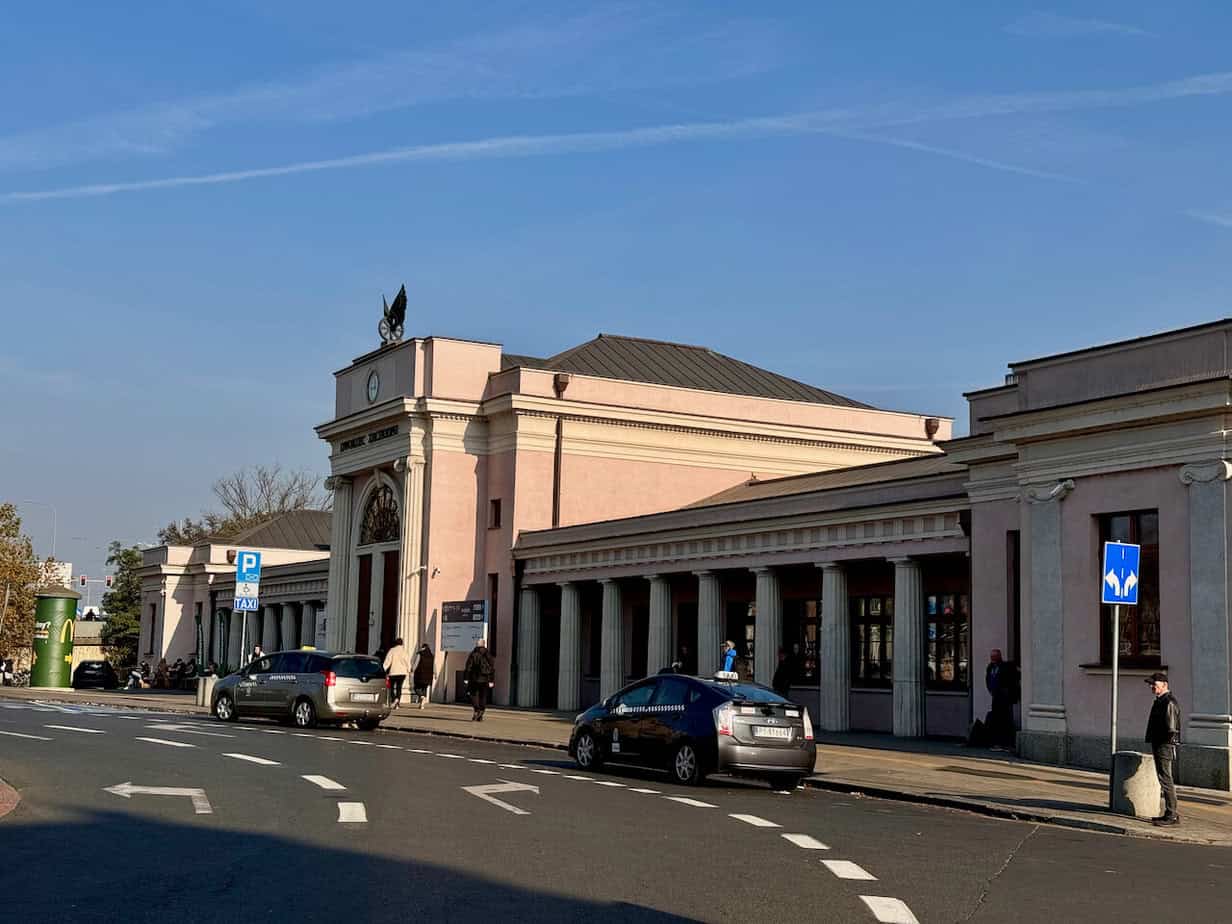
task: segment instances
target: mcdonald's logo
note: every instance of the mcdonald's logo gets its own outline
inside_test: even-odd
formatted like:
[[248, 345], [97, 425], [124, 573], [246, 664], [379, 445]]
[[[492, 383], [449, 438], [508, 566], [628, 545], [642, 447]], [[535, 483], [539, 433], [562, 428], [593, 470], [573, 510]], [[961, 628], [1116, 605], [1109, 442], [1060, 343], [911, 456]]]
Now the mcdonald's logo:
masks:
[[74, 620], [66, 620], [61, 629], [60, 638], [62, 644], [72, 640], [74, 631]]

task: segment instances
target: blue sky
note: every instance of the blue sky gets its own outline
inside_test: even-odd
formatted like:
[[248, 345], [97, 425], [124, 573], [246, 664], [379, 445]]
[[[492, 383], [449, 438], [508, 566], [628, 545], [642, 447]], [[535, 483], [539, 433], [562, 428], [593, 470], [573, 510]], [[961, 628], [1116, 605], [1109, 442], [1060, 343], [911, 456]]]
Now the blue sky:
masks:
[[[151, 541], [159, 525], [207, 506], [211, 481], [243, 465], [269, 461], [326, 471], [326, 452], [311, 428], [331, 416], [332, 372], [374, 345], [381, 295], [408, 284], [411, 332], [496, 340], [512, 352], [549, 355], [605, 331], [695, 343], [890, 408], [964, 417], [962, 390], [998, 383], [1007, 362], [1228, 315], [1232, 270], [1232, 9], [1226, 4], [831, 4], [243, 3], [76, 4], [8, 3], [0, 17], [0, 373], [7, 439], [0, 443], [0, 497], [49, 501], [59, 510], [59, 556], [96, 575], [108, 540]], [[50, 514], [34, 504], [22, 508], [39, 551], [50, 552]]]

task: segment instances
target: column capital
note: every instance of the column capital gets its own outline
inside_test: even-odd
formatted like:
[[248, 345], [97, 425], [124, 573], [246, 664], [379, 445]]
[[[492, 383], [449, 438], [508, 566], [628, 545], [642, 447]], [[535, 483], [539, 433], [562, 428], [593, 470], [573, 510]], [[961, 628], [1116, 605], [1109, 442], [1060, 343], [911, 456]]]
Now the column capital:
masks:
[[898, 567], [914, 566], [919, 567], [920, 563], [918, 558], [910, 556], [900, 556], [885, 559], [887, 562]]
[[618, 579], [611, 577], [604, 577], [596, 579], [598, 583], [605, 586], [618, 583]]
[[703, 569], [690, 572], [697, 577], [703, 577], [715, 575], [716, 573], [715, 571], [707, 569]]
[[1024, 489], [1023, 496], [1029, 503], [1040, 504], [1045, 504], [1055, 501], [1061, 501], [1075, 489], [1075, 483], [1073, 479], [1064, 479], [1050, 485], [1034, 485], [1028, 486]]
[[1232, 462], [1220, 459], [1188, 464], [1181, 467], [1178, 474], [1180, 482], [1186, 486], [1196, 483], [1209, 483], [1217, 481], [1226, 481], [1232, 479]]
[[325, 479], [323, 485], [326, 490], [333, 491], [345, 486], [350, 486], [352, 482], [351, 476], [331, 475]]
[[556, 586], [557, 586], [563, 589], [575, 587], [577, 582], [571, 581], [563, 581], [559, 582], [556, 582]]
[[755, 566], [748, 569], [748, 570], [755, 575], [768, 574], [772, 574], [776, 571], [773, 566]]
[[643, 575], [644, 579], [652, 583], [660, 582], [664, 582], [668, 579], [665, 575], [658, 573], [649, 574]]
[[844, 563], [836, 561], [814, 562], [815, 567], [824, 571], [844, 571]]

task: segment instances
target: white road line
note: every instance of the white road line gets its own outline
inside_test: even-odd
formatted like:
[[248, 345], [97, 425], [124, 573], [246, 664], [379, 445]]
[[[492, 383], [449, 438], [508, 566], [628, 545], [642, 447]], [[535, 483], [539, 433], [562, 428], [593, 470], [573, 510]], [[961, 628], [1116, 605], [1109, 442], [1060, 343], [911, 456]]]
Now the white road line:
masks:
[[102, 730], [79, 727], [51, 724], [43, 726], [51, 729], [64, 730], [92, 734], [105, 734], [106, 732]]
[[606, 780], [595, 780], [596, 785], [618, 788], [624, 788], [625, 784], [619, 782]]
[[547, 775], [560, 775], [559, 771], [557, 771], [546, 769], [538, 769], [532, 768], [530, 772]]
[[843, 860], [821, 860], [822, 864], [840, 879], [876, 881], [876, 877], [869, 873], [857, 864], [851, 861]]
[[827, 846], [809, 835], [801, 834], [782, 834], [781, 836], [788, 841], [793, 844], [804, 849], [815, 850], [829, 850]]
[[296, 737], [309, 738], [318, 737], [308, 733], [292, 733]]
[[565, 780], [566, 779], [582, 781], [590, 781], [594, 778], [590, 777], [581, 775], [564, 775]]
[[770, 828], [777, 828], [782, 826], [766, 819], [756, 816], [744, 814], [730, 814], [729, 817], [749, 824], [755, 827]]
[[181, 725], [169, 723], [154, 723], [146, 726], [148, 730], [169, 731], [177, 733], [212, 737], [233, 738], [236, 736], [224, 733], [201, 731], [184, 727]]
[[897, 898], [861, 895], [861, 899], [870, 909], [878, 921], [884, 924], [919, 924], [918, 920], [906, 904]]
[[55, 739], [51, 737], [43, 736], [7, 731], [0, 731], [0, 735], [33, 740], [50, 741]]
[[494, 761], [486, 759], [468, 758], [469, 761], [474, 763], [481, 764], [486, 764], [490, 765], [495, 763]]
[[670, 796], [665, 796], [664, 798], [678, 803], [695, 807], [715, 808], [715, 805], [686, 797]]
[[374, 746], [374, 743], [366, 741], [352, 740], [350, 743], [354, 745], [361, 746]]
[[260, 757], [236, 753], [224, 753], [222, 756], [249, 762], [261, 765], [274, 766], [280, 766], [279, 762]]
[[288, 734], [286, 731], [274, 729], [267, 729], [263, 732], [267, 734], [272, 734], [283, 735]]
[[520, 765], [506, 764], [500, 764], [499, 767], [503, 769], [521, 770], [525, 768]]
[[429, 750], [417, 748], [406, 748], [407, 751], [411, 753], [424, 754], [430, 755], [434, 753]]
[[345, 790], [346, 787], [326, 777], [318, 775], [303, 775], [302, 778], [325, 790]]
[[449, 759], [465, 759], [463, 755], [448, 753], [438, 753], [436, 756]]
[[402, 747], [388, 744], [376, 744], [375, 746], [379, 748], [387, 749], [391, 749], [402, 750]]
[[651, 789], [645, 788], [631, 788], [630, 791], [631, 792], [643, 794], [659, 794], [659, 791]]
[[135, 740], [143, 741], [167, 746], [185, 748], [194, 748], [197, 746], [189, 743], [173, 741], [164, 739], [136, 736]]
[[368, 821], [365, 807], [363, 802], [339, 802], [338, 805], [339, 812], [338, 823], [365, 823]]

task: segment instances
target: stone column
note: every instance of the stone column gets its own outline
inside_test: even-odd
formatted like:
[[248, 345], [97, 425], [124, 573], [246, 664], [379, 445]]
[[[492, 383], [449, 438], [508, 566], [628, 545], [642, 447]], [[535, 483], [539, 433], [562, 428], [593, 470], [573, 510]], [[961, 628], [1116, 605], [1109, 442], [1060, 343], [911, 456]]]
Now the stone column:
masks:
[[600, 579], [603, 591], [600, 685], [600, 698], [606, 698], [621, 688], [623, 677], [623, 608], [619, 583], [615, 579]]
[[893, 635], [893, 735], [901, 737], [923, 737], [926, 733], [924, 612], [922, 577], [919, 562], [909, 558], [891, 559], [895, 567], [895, 581]]
[[537, 588], [530, 586], [523, 586], [520, 593], [519, 627], [517, 656], [518, 660], [517, 705], [534, 708], [539, 704], [540, 678], [541, 607]]
[[768, 566], [749, 569], [756, 575], [756, 607], [754, 649], [754, 679], [759, 683], [769, 686], [777, 666], [777, 654], [782, 642], [782, 602], [777, 574]]
[[849, 706], [851, 654], [850, 647], [850, 621], [846, 575], [842, 565], [836, 562], [827, 562], [817, 566], [822, 570], [822, 601], [820, 649], [819, 653], [820, 691], [819, 725], [826, 731], [845, 732], [850, 729]]
[[1025, 709], [1024, 729], [1019, 738], [1019, 753], [1026, 758], [1049, 763], [1065, 763], [1067, 755], [1067, 723], [1063, 683], [1064, 659], [1063, 556], [1061, 514], [1061, 502], [1075, 488], [1072, 479], [1053, 484], [1028, 488], [1024, 493], [1029, 506], [1030, 572], [1028, 576], [1030, 593], [1029, 634], [1029, 662], [1030, 696]]
[[315, 646], [315, 603], [311, 601], [306, 601], [301, 604], [300, 627], [300, 646]]
[[242, 650], [242, 637], [244, 613], [232, 610], [229, 614], [229, 630], [228, 645], [223, 661], [232, 668], [237, 668], [244, 663], [244, 654]]
[[559, 647], [558, 709], [569, 711], [576, 710], [580, 705], [581, 653], [580, 646], [581, 626], [580, 594], [576, 583], [561, 583]]
[[669, 580], [658, 574], [646, 576], [650, 584], [647, 659], [647, 674], [653, 674], [665, 667], [670, 666], [673, 660], [672, 638], [671, 590]]
[[327, 648], [334, 651], [350, 650], [353, 646], [355, 627], [353, 615], [349, 612], [353, 604], [349, 581], [352, 552], [353, 485], [350, 477], [332, 476], [326, 479], [325, 487], [333, 493], [331, 523], [330, 552], [326, 609], [328, 616]]
[[698, 672], [700, 676], [711, 677], [720, 667], [720, 650], [723, 643], [723, 621], [721, 588], [718, 575], [710, 570], [694, 572], [698, 579], [698, 631], [697, 646]]
[[[1192, 704], [1179, 763], [1185, 784], [1229, 790], [1232, 774], [1232, 653], [1229, 648], [1230, 611], [1232, 592], [1228, 563], [1229, 509], [1229, 480], [1232, 476], [1232, 462], [1220, 460], [1183, 466], [1178, 477], [1188, 489], [1189, 549], [1189, 595], [1192, 677]], [[1164, 662], [1181, 660], [1175, 653], [1164, 652]]]
[[280, 646], [283, 650], [298, 647], [297, 635], [298, 621], [296, 617], [295, 604], [285, 603], [281, 605], [281, 623]]
[[247, 633], [246, 648], [243, 652], [239, 664], [246, 664], [254, 647], [261, 644], [264, 649], [264, 644], [262, 640], [262, 613], [258, 611], [247, 611], [245, 617], [247, 624]]
[[279, 638], [279, 615], [280, 609], [277, 605], [268, 604], [263, 607], [263, 622], [261, 638], [261, 645], [264, 651], [268, 652], [276, 650], [280, 647]]
[[[402, 578], [399, 591], [397, 631], [410, 651], [416, 650], [420, 642], [423, 619], [421, 604], [424, 568], [422, 535], [423, 531], [424, 460], [414, 455], [395, 460], [394, 469], [399, 474], [402, 499], [400, 530], [400, 571]], [[490, 618], [495, 619], [497, 614], [491, 614]]]

